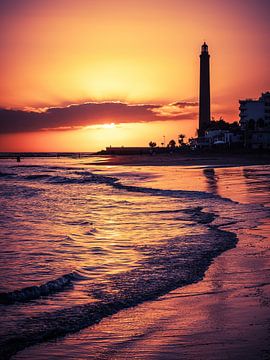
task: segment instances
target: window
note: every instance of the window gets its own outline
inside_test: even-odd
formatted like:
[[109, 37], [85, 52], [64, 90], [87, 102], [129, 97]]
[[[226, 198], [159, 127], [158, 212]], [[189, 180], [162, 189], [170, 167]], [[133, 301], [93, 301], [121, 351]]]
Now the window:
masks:
[[257, 125], [258, 128], [263, 128], [265, 125], [264, 121], [261, 117], [259, 120], [258, 118]]
[[250, 119], [248, 122], [247, 129], [253, 131], [255, 130], [255, 123], [254, 119]]

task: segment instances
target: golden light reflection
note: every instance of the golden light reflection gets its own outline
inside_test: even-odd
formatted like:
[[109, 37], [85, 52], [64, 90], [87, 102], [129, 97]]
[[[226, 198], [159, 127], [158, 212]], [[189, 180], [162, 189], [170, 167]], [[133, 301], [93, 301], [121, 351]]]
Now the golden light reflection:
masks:
[[110, 123], [103, 125], [90, 126], [79, 130], [53, 131], [47, 131], [32, 133], [25, 133], [0, 135], [1, 151], [27, 152], [36, 151], [45, 151], [65, 152], [78, 151], [82, 152], [97, 151], [101, 150], [108, 146], [148, 146], [150, 141], [155, 141], [161, 147], [165, 137], [166, 144], [173, 138], [176, 142], [178, 134], [185, 133], [187, 138], [195, 135], [196, 121], [188, 120], [180, 121], [159, 121], [147, 123], [136, 123], [116, 124], [113, 127]]
[[83, 128], [84, 130], [99, 129], [113, 129], [118, 126], [116, 124], [112, 122], [113, 123], [108, 123], [97, 125], [90, 125]]
[[[14, 108], [57, 106], [88, 101], [122, 101], [130, 104], [141, 103], [151, 103], [168, 104], [176, 101], [188, 99], [197, 100], [198, 96], [199, 68], [199, 52], [202, 41], [207, 40], [211, 57], [211, 85], [213, 108], [213, 115], [218, 117], [222, 115], [230, 122], [238, 119], [238, 99], [244, 97], [256, 97], [269, 86], [268, 67], [269, 50], [267, 32], [268, 24], [266, 4], [257, 5], [251, 1], [247, 4], [230, 0], [226, 2], [207, 0], [202, 3], [200, 0], [159, 2], [153, 0], [136, 2], [120, 0], [110, 1], [103, 0], [90, 2], [86, 0], [47, 2], [29, 0], [25, 2], [4, 3], [0, 18], [2, 29], [0, 42], [1, 60], [0, 106]], [[81, 151], [87, 147], [82, 140], [73, 150]], [[54, 135], [51, 133], [46, 135], [54, 145]], [[67, 138], [67, 135], [59, 134], [58, 142]], [[90, 150], [99, 147], [99, 143], [95, 141]], [[125, 145], [129, 141], [129, 137], [121, 140]], [[45, 137], [44, 133], [40, 133], [41, 143]], [[159, 137], [163, 131], [163, 124], [159, 129]], [[197, 125], [193, 122], [193, 135]], [[69, 147], [63, 142], [59, 147]], [[220, 26], [220, 18], [226, 26]], [[135, 145], [143, 145], [143, 139]], [[18, 139], [18, 135], [13, 135], [13, 139]], [[177, 126], [185, 127], [183, 122]], [[12, 145], [17, 148], [16, 140]], [[159, 123], [151, 124], [152, 128]], [[134, 126], [133, 133], [137, 132]]]

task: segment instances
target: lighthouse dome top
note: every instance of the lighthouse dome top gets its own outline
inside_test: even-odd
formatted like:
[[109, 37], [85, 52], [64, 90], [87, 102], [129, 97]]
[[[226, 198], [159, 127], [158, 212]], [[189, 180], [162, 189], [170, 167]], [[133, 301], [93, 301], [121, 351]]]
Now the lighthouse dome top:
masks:
[[201, 48], [201, 51], [204, 52], [208, 52], [208, 44], [207, 46], [206, 42], [204, 42]]

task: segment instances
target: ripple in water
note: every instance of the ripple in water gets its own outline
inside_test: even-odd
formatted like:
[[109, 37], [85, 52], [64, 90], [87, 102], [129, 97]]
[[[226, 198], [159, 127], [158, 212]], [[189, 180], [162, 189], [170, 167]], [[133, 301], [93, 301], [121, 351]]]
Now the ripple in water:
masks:
[[[1, 274], [5, 274], [5, 284], [0, 295], [2, 320], [5, 328], [1, 335], [1, 355], [8, 358], [11, 354], [30, 345], [77, 331], [121, 310], [158, 297], [174, 289], [200, 280], [213, 259], [222, 252], [235, 246], [238, 240], [234, 232], [225, 228], [246, 226], [250, 210], [224, 196], [203, 191], [162, 189], [140, 186], [139, 182], [148, 178], [146, 173], [142, 177], [136, 176], [132, 185], [115, 177], [93, 173], [86, 169], [69, 166], [30, 166], [9, 168], [13, 175], [1, 176], [1, 206], [6, 218], [3, 229]], [[2, 173], [10, 174], [5, 168]], [[128, 174], [128, 182], [133, 175]], [[157, 179], [152, 174], [150, 179]]]

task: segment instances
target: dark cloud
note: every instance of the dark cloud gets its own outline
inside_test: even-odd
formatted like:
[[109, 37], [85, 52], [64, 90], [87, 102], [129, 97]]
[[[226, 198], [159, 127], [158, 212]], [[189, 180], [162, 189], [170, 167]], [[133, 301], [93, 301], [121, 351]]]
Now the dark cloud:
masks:
[[[165, 120], [172, 120], [191, 119], [195, 117], [195, 112], [190, 110], [190, 107], [196, 107], [198, 103], [179, 102], [168, 105], [138, 104], [134, 105], [118, 102], [106, 102], [96, 103], [92, 102], [90, 103], [76, 104], [63, 107], [55, 107], [46, 109], [42, 112], [4, 109], [0, 109], [0, 133], [10, 133], [29, 132], [52, 129], [66, 130], [111, 122], [118, 123], [147, 122]], [[167, 108], [173, 107], [172, 114]], [[166, 112], [163, 111], [166, 106]]]
[[181, 108], [189, 107], [198, 106], [198, 102], [191, 102], [181, 101], [179, 102], [175, 102], [169, 105], [171, 105], [176, 106], [180, 108]]

